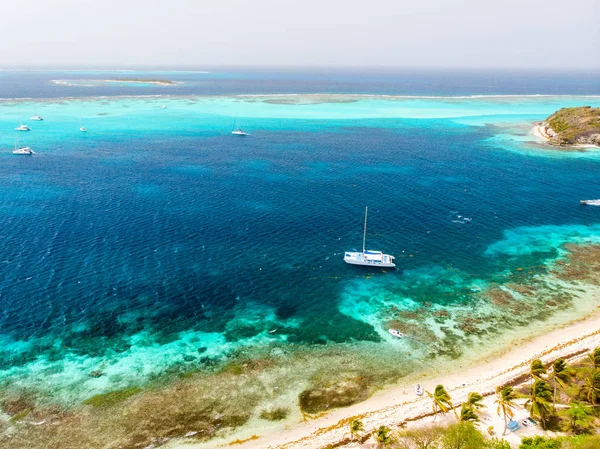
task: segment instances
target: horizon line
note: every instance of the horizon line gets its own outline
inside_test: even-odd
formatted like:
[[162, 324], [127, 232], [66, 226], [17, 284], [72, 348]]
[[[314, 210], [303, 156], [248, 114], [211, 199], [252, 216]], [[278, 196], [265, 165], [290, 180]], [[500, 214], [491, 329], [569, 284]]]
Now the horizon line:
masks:
[[547, 67], [483, 66], [411, 66], [389, 65], [355, 65], [351, 64], [329, 65], [288, 65], [266, 64], [208, 64], [204, 65], [174, 64], [133, 64], [129, 65], [121, 64], [66, 64], [0, 64], [0, 69], [5, 71], [12, 70], [91, 70], [138, 71], [142, 69], [149, 71], [161, 71], [165, 70], [199, 72], [215, 69], [225, 70], [229, 69], [240, 70], [274, 70], [351, 70], [374, 71], [378, 70], [387, 71], [504, 71], [521, 72], [543, 72], [547, 71], [560, 72], [589, 72], [593, 73], [600, 72], [600, 66], [562, 67]]

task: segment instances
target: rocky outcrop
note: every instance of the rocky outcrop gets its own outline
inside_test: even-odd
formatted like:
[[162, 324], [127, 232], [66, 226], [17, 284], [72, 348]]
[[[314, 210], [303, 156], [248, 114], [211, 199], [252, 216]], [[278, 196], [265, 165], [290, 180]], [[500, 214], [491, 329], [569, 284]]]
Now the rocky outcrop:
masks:
[[550, 116], [538, 126], [542, 135], [548, 140], [550, 144], [560, 146], [587, 145], [593, 145], [600, 146], [600, 108], [593, 108], [590, 106], [583, 106], [585, 107], [563, 108]]

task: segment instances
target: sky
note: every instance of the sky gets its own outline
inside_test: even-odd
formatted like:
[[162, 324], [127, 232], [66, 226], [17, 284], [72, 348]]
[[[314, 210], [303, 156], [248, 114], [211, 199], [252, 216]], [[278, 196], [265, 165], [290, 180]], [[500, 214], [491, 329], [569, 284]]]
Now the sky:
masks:
[[32, 0], [22, 1], [0, 0], [0, 67], [56, 66], [85, 67], [183, 66], [196, 68], [220, 66], [290, 66], [294, 67], [327, 66], [431, 68], [532, 68], [600, 69], [600, 0], [225, 0]]

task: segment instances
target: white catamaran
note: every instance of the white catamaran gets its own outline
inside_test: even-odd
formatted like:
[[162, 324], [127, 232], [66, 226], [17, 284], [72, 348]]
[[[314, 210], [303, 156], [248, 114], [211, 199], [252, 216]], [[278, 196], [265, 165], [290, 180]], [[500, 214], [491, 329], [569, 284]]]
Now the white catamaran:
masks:
[[18, 134], [16, 140], [15, 144], [15, 148], [12, 152], [13, 155], [31, 155], [35, 154], [33, 150], [29, 147], [22, 147], [19, 141]]
[[356, 265], [376, 267], [387, 268], [391, 268], [395, 267], [394, 256], [380, 252], [382, 251], [366, 250], [366, 234], [367, 224], [368, 206], [365, 210], [365, 215], [362, 252], [345, 252], [344, 259], [345, 262], [351, 264]]

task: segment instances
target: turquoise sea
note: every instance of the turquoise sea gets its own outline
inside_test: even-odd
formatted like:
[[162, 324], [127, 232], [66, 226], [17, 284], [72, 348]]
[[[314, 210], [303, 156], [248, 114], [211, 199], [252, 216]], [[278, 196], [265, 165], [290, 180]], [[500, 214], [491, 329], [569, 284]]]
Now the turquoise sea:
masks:
[[[285, 358], [308, 351], [357, 351], [351, 370], [359, 373], [369, 354], [382, 354], [403, 375], [422, 368], [430, 359], [466, 357], [472, 344], [499, 342], [504, 332], [528, 330], [571, 309], [528, 298], [531, 307], [517, 316], [481, 296], [487, 288], [527, 280], [560, 255], [565, 242], [600, 241], [600, 208], [581, 207], [578, 200], [600, 198], [600, 153], [593, 151], [559, 152], [546, 148], [531, 134], [532, 125], [563, 106], [600, 105], [600, 76], [575, 74], [494, 76], [490, 73], [427, 74], [361, 73], [196, 73], [192, 72], [128, 73], [127, 77], [175, 79], [181, 83], [173, 86], [119, 82], [114, 72], [94, 71], [0, 72], [0, 385], [5, 389], [32, 388], [50, 402], [77, 404], [95, 394], [148, 383], [174, 373], [213, 372], [241, 354], [270, 353]], [[370, 210], [368, 246], [396, 255], [397, 270], [372, 271], [345, 265], [342, 252], [361, 247], [364, 206]], [[31, 158], [11, 155], [20, 120], [33, 128], [18, 138], [37, 153]], [[400, 325], [410, 337], [395, 341], [386, 329]], [[230, 134], [235, 122], [251, 134], [239, 139]], [[316, 366], [306, 361], [306, 376], [297, 382], [306, 386]], [[464, 325], [466, 316], [479, 320], [473, 333]], [[29, 120], [35, 113], [46, 118], [42, 123]]]

